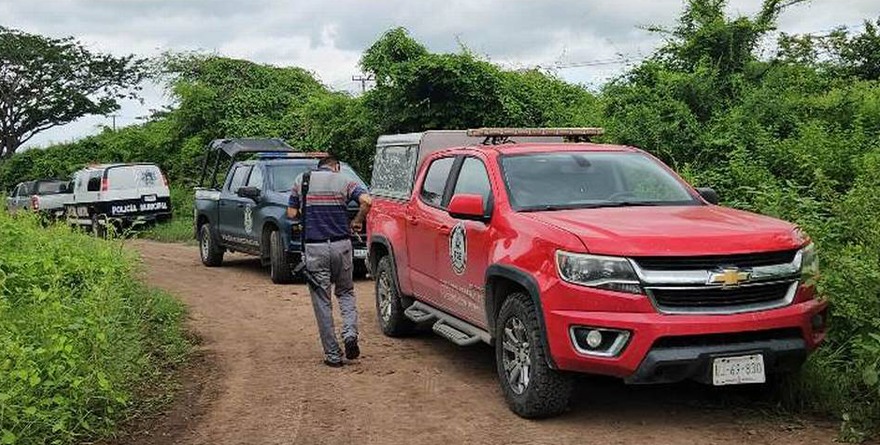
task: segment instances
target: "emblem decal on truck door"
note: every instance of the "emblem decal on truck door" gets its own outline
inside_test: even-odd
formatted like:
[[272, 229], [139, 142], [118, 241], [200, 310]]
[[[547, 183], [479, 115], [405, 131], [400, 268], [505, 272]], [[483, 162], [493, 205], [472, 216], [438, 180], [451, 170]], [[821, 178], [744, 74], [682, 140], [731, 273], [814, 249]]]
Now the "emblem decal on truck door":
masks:
[[252, 207], [247, 205], [244, 210], [244, 228], [245, 232], [249, 234], [252, 233], [253, 226]]
[[451, 231], [449, 237], [449, 253], [453, 272], [458, 275], [462, 275], [466, 269], [467, 257], [467, 249], [466, 228], [463, 222], [459, 222]]

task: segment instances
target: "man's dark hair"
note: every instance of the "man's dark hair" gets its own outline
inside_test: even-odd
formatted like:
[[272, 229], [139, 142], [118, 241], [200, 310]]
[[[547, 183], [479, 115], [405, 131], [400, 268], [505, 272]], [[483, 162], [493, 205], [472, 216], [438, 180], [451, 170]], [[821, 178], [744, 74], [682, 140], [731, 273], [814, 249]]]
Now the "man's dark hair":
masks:
[[318, 167], [330, 166], [334, 166], [340, 163], [339, 162], [339, 161], [335, 156], [329, 155], [325, 157], [320, 159], [318, 163]]

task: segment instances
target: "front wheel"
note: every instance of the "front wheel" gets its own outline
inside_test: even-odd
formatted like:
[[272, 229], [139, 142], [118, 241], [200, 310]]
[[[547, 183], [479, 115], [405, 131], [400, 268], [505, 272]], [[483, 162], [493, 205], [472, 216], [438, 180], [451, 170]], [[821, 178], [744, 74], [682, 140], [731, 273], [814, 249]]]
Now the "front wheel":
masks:
[[209, 224], [203, 224], [199, 229], [199, 239], [200, 255], [203, 265], [210, 267], [217, 267], [221, 265], [223, 261], [224, 251], [221, 247], [217, 246], [214, 240]]
[[270, 274], [272, 282], [276, 284], [287, 284], [293, 282], [293, 274], [283, 242], [281, 234], [279, 230], [273, 230], [270, 235]]
[[555, 416], [565, 411], [568, 407], [573, 389], [573, 381], [572, 376], [555, 371], [548, 366], [547, 357], [549, 353], [543, 346], [542, 337], [543, 333], [538, 322], [537, 308], [529, 297], [522, 293], [513, 293], [504, 301], [496, 323], [495, 347], [496, 351], [496, 367], [504, 395], [510, 409], [516, 414], [525, 418], [538, 418]]
[[404, 309], [401, 299], [400, 293], [397, 287], [391, 257], [387, 255], [379, 260], [375, 271], [376, 307], [379, 324], [384, 334], [391, 337], [403, 336], [412, 333], [415, 327], [415, 323], [408, 319], [404, 314]]

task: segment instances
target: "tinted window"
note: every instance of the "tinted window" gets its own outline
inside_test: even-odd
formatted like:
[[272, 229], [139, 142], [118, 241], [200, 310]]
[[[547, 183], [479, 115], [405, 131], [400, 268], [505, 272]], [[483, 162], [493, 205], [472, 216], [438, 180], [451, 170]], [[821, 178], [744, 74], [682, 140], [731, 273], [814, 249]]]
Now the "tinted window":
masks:
[[252, 171], [247, 183], [247, 187], [255, 187], [261, 189], [263, 188], [263, 176], [262, 169], [258, 167], [254, 167]]
[[[269, 167], [273, 190], [277, 192], [289, 192], [292, 188], [294, 182], [298, 176], [309, 170], [313, 170], [317, 168], [317, 160], [310, 163], [302, 162], [273, 165]], [[346, 164], [342, 164], [341, 173], [353, 180], [366, 189], [366, 186], [357, 174]]]
[[398, 198], [408, 198], [411, 193], [417, 159], [418, 145], [410, 146], [394, 146], [378, 147], [376, 153], [371, 184], [371, 193], [386, 196]]
[[491, 186], [489, 180], [487, 171], [483, 163], [479, 160], [475, 158], [466, 158], [462, 165], [454, 191], [453, 195], [460, 194], [473, 194], [482, 196], [483, 200], [484, 206], [488, 204], [491, 193]]
[[502, 165], [512, 204], [521, 210], [552, 210], [560, 208], [580, 208], [648, 205], [694, 205], [699, 204], [676, 177], [651, 158], [638, 153], [620, 153], [573, 152], [569, 153], [544, 153], [503, 157]]
[[449, 174], [454, 161], [453, 157], [437, 159], [431, 163], [422, 186], [421, 195], [422, 199], [428, 204], [437, 207], [441, 206], [443, 195]]
[[100, 191], [101, 187], [101, 183], [103, 175], [103, 170], [90, 171], [87, 184], [87, 192], [95, 192]]
[[21, 184], [19, 184], [12, 193], [12, 196], [16, 197], [21, 196], [23, 189], [23, 185]]
[[230, 181], [229, 187], [229, 191], [236, 192], [239, 188], [243, 187], [247, 178], [248, 174], [250, 170], [250, 166], [238, 166], [235, 170]]

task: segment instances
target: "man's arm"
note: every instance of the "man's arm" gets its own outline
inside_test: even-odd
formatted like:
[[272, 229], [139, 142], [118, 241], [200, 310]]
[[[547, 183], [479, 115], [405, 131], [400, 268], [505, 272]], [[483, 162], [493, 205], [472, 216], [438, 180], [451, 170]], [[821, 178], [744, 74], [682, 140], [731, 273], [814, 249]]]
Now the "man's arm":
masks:
[[300, 191], [302, 176], [298, 176], [295, 180], [290, 193], [286, 214], [288, 218], [292, 220], [297, 218], [299, 214], [300, 200]]
[[295, 207], [292, 207], [288, 206], [287, 209], [287, 217], [292, 220], [297, 218], [297, 217], [299, 213], [299, 209]]
[[372, 201], [370, 195], [364, 191], [358, 196], [359, 208], [358, 212], [354, 218], [351, 223], [351, 227], [354, 232], [358, 233], [362, 230], [363, 226], [363, 222], [366, 215], [370, 210]]

